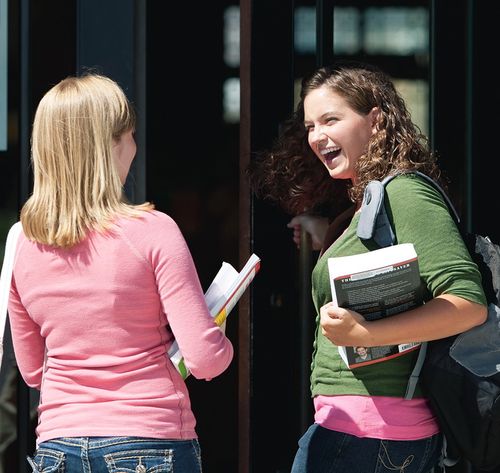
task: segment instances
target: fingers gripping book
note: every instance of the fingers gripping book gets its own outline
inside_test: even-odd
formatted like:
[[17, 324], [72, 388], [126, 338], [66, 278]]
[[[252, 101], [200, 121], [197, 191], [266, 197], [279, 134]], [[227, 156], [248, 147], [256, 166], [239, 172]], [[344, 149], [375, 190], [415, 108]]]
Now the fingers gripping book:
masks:
[[[353, 310], [361, 314], [367, 321], [375, 320], [409, 310], [423, 304], [423, 288], [419, 273], [418, 258], [413, 244], [406, 243], [386, 247], [365, 253], [349, 256], [328, 258], [328, 263], [333, 305]], [[339, 353], [346, 364], [351, 369], [387, 360], [404, 354], [419, 347], [419, 342], [396, 345], [369, 347], [338, 347]]]
[[[240, 272], [239, 272], [229, 263], [223, 262], [221, 267], [205, 294], [205, 299], [209, 310], [216, 324], [220, 326], [225, 322], [228, 315], [237, 303], [260, 269], [260, 259], [256, 254], [252, 254]], [[185, 365], [183, 357], [177, 342], [175, 339], [168, 352], [170, 359], [185, 380], [190, 374], [188, 369]]]

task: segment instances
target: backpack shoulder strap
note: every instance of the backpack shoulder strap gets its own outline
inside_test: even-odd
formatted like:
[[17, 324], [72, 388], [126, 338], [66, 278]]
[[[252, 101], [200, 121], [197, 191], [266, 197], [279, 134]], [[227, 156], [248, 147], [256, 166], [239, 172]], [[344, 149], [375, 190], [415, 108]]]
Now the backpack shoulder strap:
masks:
[[410, 375], [407, 386], [404, 398], [406, 400], [412, 399], [415, 391], [427, 351], [427, 346], [428, 342], [422, 342], [419, 351], [414, 367]]
[[386, 213], [384, 202], [385, 190], [385, 186], [394, 176], [388, 176], [382, 181], [373, 180], [369, 182], [364, 192], [361, 208], [360, 216], [357, 228], [357, 235], [360, 239], [365, 240], [374, 239], [380, 247], [384, 247], [393, 245], [395, 241], [395, 235]]

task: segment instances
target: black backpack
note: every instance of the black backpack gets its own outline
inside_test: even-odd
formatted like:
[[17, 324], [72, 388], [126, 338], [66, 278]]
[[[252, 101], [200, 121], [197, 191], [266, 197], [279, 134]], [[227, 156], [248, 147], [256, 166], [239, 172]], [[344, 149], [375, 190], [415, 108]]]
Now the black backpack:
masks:
[[[462, 227], [457, 213], [448, 197], [438, 184], [427, 175], [413, 171], [432, 185], [441, 193], [453, 216], [471, 255], [481, 271], [483, 288], [488, 300], [488, 318], [485, 323], [462, 334], [422, 344], [415, 367], [409, 380], [406, 398], [410, 399], [419, 379], [422, 389], [434, 410], [444, 436], [445, 444], [444, 466], [454, 465], [461, 459], [467, 460], [475, 470], [490, 472], [500, 467], [500, 267], [500, 248], [486, 237], [465, 232]], [[357, 233], [361, 239], [373, 239], [382, 247], [392, 245], [396, 239], [384, 208], [385, 185], [397, 175], [391, 175], [380, 181], [371, 181], [365, 191]]]

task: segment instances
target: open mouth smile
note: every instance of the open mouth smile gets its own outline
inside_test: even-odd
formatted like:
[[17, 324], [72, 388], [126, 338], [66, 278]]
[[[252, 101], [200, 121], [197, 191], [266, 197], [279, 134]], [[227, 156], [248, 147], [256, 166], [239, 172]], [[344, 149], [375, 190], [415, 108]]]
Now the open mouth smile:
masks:
[[326, 148], [321, 150], [320, 153], [326, 164], [330, 164], [335, 158], [339, 156], [341, 152], [341, 148], [339, 147], [329, 147], [331, 148]]

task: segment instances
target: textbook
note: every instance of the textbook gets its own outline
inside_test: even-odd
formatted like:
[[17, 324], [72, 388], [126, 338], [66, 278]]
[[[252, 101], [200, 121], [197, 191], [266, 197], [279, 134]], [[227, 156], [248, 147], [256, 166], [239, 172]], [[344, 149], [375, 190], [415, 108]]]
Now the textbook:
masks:
[[[371, 321], [406, 311], [423, 304], [423, 286], [421, 282], [417, 255], [413, 244], [406, 243], [386, 247], [365, 253], [349, 256], [328, 258], [328, 266], [332, 295], [333, 305], [353, 310], [363, 315], [365, 319]], [[383, 361], [397, 357], [416, 349], [420, 346], [420, 342], [396, 345], [369, 347], [350, 347], [338, 346], [339, 353], [346, 364], [351, 369]]]
[[[240, 272], [237, 271], [231, 264], [224, 262], [209, 287], [205, 293], [205, 299], [210, 313], [218, 326], [222, 325], [231, 311], [237, 303], [260, 269], [260, 259], [256, 254], [252, 254]], [[176, 368], [185, 380], [190, 374], [185, 364], [177, 342], [175, 340], [168, 351], [168, 355]]]

